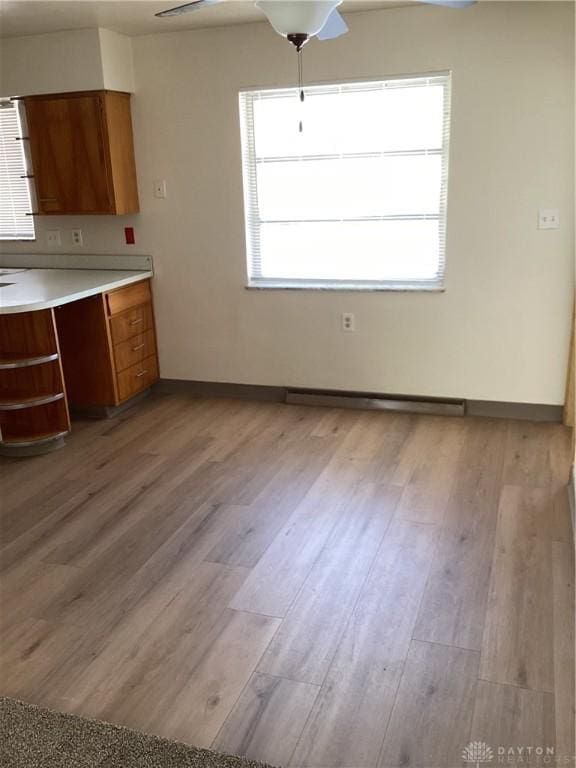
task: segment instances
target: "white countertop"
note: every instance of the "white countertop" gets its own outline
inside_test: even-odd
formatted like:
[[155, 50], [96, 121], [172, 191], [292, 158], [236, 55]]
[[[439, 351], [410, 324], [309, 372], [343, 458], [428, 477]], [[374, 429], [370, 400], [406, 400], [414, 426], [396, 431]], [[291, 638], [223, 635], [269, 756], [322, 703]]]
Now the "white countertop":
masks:
[[24, 269], [15, 267], [13, 270], [8, 268], [0, 269], [0, 314], [35, 311], [54, 307], [114, 289], [152, 277], [152, 271], [148, 270], [73, 269], [60, 269], [56, 268], [46, 269], [34, 268]]

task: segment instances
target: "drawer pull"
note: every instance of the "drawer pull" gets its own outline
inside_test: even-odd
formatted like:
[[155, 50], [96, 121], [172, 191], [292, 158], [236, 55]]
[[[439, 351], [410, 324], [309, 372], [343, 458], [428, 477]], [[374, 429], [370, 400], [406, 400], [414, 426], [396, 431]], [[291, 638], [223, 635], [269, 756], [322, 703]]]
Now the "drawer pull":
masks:
[[144, 370], [135, 375], [136, 378], [139, 378], [143, 376], [148, 373], [148, 370]]
[[143, 322], [143, 318], [139, 318], [129, 322], [129, 325], [132, 326]]
[[132, 351], [135, 352], [145, 347], [145, 344], [143, 343], [132, 348]]

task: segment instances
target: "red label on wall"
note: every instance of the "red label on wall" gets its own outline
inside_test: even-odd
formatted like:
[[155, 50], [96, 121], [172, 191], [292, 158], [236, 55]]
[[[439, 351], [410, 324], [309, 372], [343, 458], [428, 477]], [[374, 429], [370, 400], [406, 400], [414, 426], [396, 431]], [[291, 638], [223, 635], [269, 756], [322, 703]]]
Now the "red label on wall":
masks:
[[125, 240], [126, 244], [130, 244], [131, 245], [135, 244], [135, 237], [134, 228], [132, 227], [125, 227], [124, 231], [125, 233]]

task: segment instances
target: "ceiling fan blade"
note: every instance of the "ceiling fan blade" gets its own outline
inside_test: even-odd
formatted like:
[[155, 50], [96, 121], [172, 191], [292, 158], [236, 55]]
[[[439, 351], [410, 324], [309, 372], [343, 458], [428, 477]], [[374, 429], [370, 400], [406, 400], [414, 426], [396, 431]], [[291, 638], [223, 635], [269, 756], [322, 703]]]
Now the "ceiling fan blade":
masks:
[[335, 9], [329, 16], [322, 29], [317, 34], [317, 38], [320, 40], [328, 40], [337, 38], [349, 31], [348, 27], [340, 13]]
[[216, 4], [222, 2], [222, 0], [194, 0], [191, 2], [181, 5], [156, 13], [155, 16], [161, 18], [181, 15], [189, 12], [199, 10], [204, 7]]
[[419, 0], [426, 4], [430, 4], [447, 7], [454, 8], [464, 8], [474, 4], [478, 1], [476, 0]]

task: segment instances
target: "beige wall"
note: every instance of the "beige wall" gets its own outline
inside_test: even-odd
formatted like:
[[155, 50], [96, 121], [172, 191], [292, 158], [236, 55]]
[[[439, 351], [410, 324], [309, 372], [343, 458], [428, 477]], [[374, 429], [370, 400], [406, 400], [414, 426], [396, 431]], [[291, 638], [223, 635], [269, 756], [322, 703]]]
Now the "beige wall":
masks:
[[6, 39], [0, 40], [0, 72], [1, 96], [17, 96], [58, 91], [98, 89], [103, 87], [99, 34], [97, 29], [80, 30]]
[[131, 43], [131, 38], [109, 30], [97, 29], [82, 29], [0, 40], [0, 97], [86, 90], [106, 89], [133, 92], [135, 87]]
[[[446, 293], [352, 293], [245, 290], [245, 253], [237, 95], [242, 87], [293, 84], [297, 65], [292, 50], [264, 24], [133, 38], [136, 93], [133, 103], [142, 212], [138, 217], [85, 219], [67, 218], [39, 221], [37, 250], [45, 251], [45, 226], [61, 226], [65, 238], [71, 226], [83, 226], [86, 252], [131, 250], [121, 244], [123, 225], [136, 225], [137, 252], [154, 254], [157, 274], [155, 284], [162, 376], [173, 378], [350, 389], [496, 400], [560, 404], [564, 395], [573, 282], [574, 21], [572, 3], [481, 3], [465, 12], [418, 6], [350, 15], [350, 34], [335, 42], [311, 43], [304, 53], [305, 76], [311, 81], [330, 81], [452, 69], [453, 75]], [[559, 231], [537, 231], [536, 220], [538, 207], [560, 207], [563, 225]], [[356, 333], [340, 332], [339, 313], [356, 312]], [[166, 178], [169, 199], [159, 201], [152, 196], [152, 180]]]

